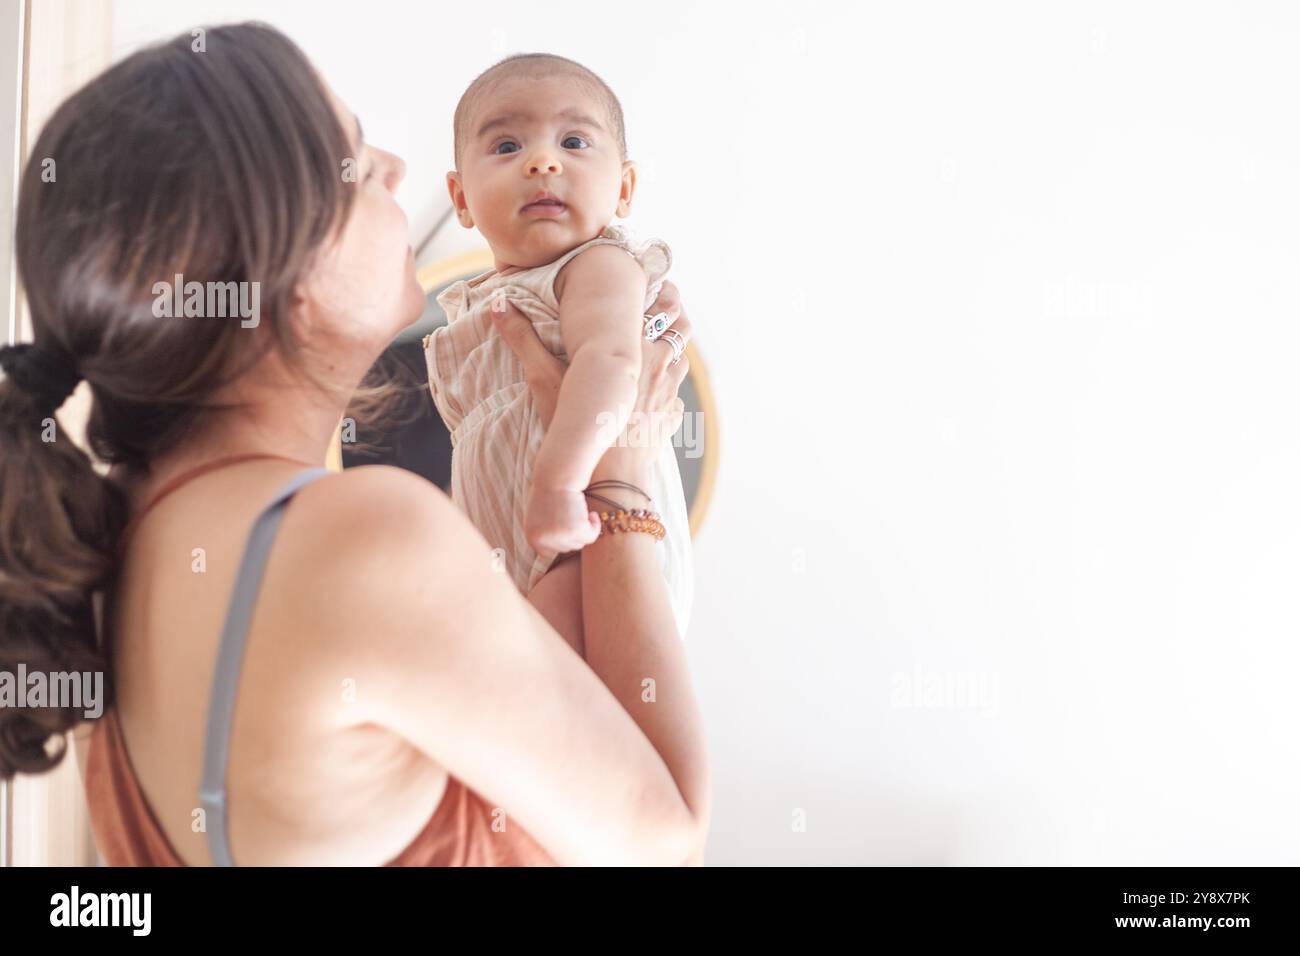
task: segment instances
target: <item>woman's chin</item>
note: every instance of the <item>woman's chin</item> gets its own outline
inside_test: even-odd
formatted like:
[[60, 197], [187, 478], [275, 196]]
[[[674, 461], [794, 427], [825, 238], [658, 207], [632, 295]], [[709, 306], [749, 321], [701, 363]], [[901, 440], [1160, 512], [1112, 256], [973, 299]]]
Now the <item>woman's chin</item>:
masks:
[[418, 280], [412, 274], [405, 300], [407, 307], [404, 311], [404, 322], [399, 332], [417, 321], [424, 312], [427, 305], [427, 297]]
[[407, 253], [405, 281], [406, 287], [405, 301], [411, 316], [403, 328], [415, 322], [423, 313], [427, 304], [426, 293], [419, 282], [413, 249], [408, 245]]

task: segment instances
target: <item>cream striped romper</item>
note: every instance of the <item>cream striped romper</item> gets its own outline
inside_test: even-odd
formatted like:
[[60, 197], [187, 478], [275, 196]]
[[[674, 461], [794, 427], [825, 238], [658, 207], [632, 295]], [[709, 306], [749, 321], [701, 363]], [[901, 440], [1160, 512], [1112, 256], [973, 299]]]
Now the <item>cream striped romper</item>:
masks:
[[[545, 436], [520, 364], [492, 325], [489, 308], [495, 294], [508, 298], [532, 324], [544, 346], [567, 363], [559, 324], [559, 305], [552, 286], [562, 266], [583, 250], [597, 244], [617, 244], [640, 262], [649, 278], [644, 311], [654, 304], [671, 263], [670, 247], [656, 238], [638, 244], [626, 227], [612, 223], [596, 238], [579, 245], [551, 263], [502, 276], [494, 270], [449, 286], [437, 298], [449, 322], [423, 339], [430, 388], [436, 406], [452, 437], [451, 496], [492, 547], [503, 550], [506, 568], [521, 591], [527, 594], [550, 567], [557, 555], [535, 552], [525, 539], [524, 522], [534, 460]], [[666, 536], [657, 546], [679, 634], [684, 639], [693, 602], [693, 573], [688, 513], [673, 445], [665, 444], [654, 464], [649, 492], [665, 526]]]

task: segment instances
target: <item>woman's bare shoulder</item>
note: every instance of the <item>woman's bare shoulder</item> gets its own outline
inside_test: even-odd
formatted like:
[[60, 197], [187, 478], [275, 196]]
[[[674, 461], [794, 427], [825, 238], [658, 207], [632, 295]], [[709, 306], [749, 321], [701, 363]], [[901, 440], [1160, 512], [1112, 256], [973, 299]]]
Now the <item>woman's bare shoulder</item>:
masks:
[[451, 506], [449, 498], [439, 487], [421, 476], [402, 468], [385, 465], [364, 465], [345, 469], [308, 485], [296, 496], [295, 501], [302, 500], [300, 511], [311, 512], [312, 526], [333, 532], [347, 530], [349, 524], [368, 525], [390, 521], [399, 521], [417, 511], [423, 514], [433, 514]]
[[312, 483], [299, 492], [286, 514], [280, 535], [292, 539], [281, 554], [290, 572], [288, 587], [300, 610], [317, 621], [316, 639], [332, 631], [347, 644], [374, 633], [374, 625], [387, 616], [399, 616], [428, 582], [445, 576], [448, 569], [474, 550], [482, 550], [485, 568], [490, 564], [491, 550], [473, 525], [438, 486], [417, 474], [392, 466], [372, 465], [350, 468]]
[[388, 573], [406, 570], [394, 564], [400, 552], [406, 559], [436, 561], [448, 551], [447, 539], [477, 531], [441, 488], [421, 476], [401, 468], [383, 465], [369, 465], [347, 469], [318, 481], [300, 490], [284, 521], [284, 531], [292, 534], [297, 544], [291, 550], [323, 572], [327, 570], [354, 582], [372, 578], [378, 563], [388, 565]]

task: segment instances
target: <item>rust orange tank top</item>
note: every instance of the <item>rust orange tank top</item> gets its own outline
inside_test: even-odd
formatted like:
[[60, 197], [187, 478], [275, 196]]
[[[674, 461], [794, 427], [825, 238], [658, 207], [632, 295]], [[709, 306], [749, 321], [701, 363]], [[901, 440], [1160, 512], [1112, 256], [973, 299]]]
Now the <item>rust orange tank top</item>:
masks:
[[[91, 828], [99, 851], [107, 866], [185, 866], [170, 844], [138, 783], [115, 707], [109, 708], [94, 726], [86, 756], [84, 778]], [[448, 777], [445, 792], [430, 819], [404, 850], [384, 866], [555, 866], [555, 861], [522, 827], [508, 821], [503, 829], [493, 829], [493, 811], [484, 798], [453, 776]], [[249, 454], [222, 458], [186, 472], [167, 484], [133, 517], [120, 538], [119, 553], [124, 554], [130, 536], [150, 507], [186, 482], [220, 466], [254, 458], [283, 458], [267, 454]], [[101, 623], [101, 639], [107, 649], [109, 616], [100, 612], [96, 616]]]

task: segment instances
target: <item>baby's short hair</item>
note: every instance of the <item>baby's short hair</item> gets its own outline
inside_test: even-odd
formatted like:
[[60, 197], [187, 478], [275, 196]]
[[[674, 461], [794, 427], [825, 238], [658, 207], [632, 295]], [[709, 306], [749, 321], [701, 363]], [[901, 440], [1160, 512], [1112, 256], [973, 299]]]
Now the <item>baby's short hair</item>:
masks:
[[558, 75], [568, 75], [586, 83], [604, 105], [610, 129], [618, 144], [622, 161], [627, 159], [627, 152], [623, 114], [620, 102], [608, 85], [592, 71], [575, 61], [557, 55], [544, 53], [524, 53], [510, 56], [498, 62], [477, 76], [462, 95], [454, 113], [454, 162], [458, 170], [463, 151], [473, 133], [468, 127], [473, 113], [491, 85], [505, 78], [519, 76], [542, 78]]

